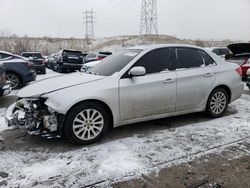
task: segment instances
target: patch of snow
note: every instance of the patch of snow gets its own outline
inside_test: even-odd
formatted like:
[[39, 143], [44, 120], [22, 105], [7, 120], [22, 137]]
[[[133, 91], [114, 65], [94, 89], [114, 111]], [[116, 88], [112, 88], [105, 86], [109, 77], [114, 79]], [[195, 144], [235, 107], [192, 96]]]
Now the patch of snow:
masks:
[[[63, 152], [46, 152], [46, 146], [42, 145], [38, 146], [37, 151], [18, 151], [6, 150], [0, 153], [0, 164], [1, 170], [9, 173], [8, 186], [13, 187], [17, 186], [24, 187], [53, 187], [57, 186], [66, 187], [79, 187], [93, 184], [97, 182], [103, 182], [111, 180], [118, 180], [125, 177], [130, 178], [142, 173], [147, 173], [148, 169], [158, 169], [163, 165], [167, 164], [171, 165], [191, 160], [192, 156], [203, 155], [212, 152], [218, 153], [226, 148], [229, 145], [244, 139], [250, 143], [249, 135], [250, 129], [250, 95], [243, 95], [242, 98], [229, 105], [228, 114], [222, 118], [214, 119], [197, 120], [193, 117], [189, 119], [187, 117], [183, 123], [183, 118], [176, 117], [170, 120], [171, 128], [167, 128], [169, 118], [166, 119], [164, 125], [165, 129], [149, 131], [142, 135], [138, 133], [133, 133], [128, 137], [111, 140], [90, 146], [78, 148], [71, 151]], [[0, 131], [6, 129], [3, 116], [4, 109], [0, 109]], [[234, 158], [242, 154], [234, 153]], [[51, 71], [50, 75], [57, 75]], [[158, 122], [152, 122], [152, 128], [154, 123]], [[42, 75], [39, 79], [43, 79]]]

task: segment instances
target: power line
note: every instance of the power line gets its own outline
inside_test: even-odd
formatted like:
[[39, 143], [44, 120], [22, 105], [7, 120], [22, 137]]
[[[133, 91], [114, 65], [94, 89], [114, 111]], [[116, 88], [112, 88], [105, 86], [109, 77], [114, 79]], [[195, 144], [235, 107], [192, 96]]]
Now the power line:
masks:
[[140, 29], [140, 35], [147, 34], [147, 35], [154, 34], [154, 33], [158, 35], [158, 28], [157, 11], [157, 0], [142, 0], [141, 12]]
[[95, 39], [94, 38], [94, 11], [92, 10], [90, 11], [86, 11], [82, 14], [84, 15], [83, 18], [83, 22], [85, 25], [85, 38], [87, 41]]

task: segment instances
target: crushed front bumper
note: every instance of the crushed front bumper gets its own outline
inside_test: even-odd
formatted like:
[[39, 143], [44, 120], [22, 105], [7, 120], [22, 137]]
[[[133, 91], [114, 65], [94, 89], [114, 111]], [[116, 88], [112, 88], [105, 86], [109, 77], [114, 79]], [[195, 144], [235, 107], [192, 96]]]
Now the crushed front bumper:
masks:
[[[54, 135], [58, 135], [59, 131], [58, 130], [58, 118], [57, 114], [53, 112], [51, 113], [48, 111], [44, 105], [39, 107], [38, 108], [39, 104], [38, 102], [36, 107], [34, 102], [33, 101], [29, 101], [21, 100], [11, 105], [6, 109], [5, 116], [5, 120], [7, 125], [28, 130], [28, 132], [32, 135], [42, 135], [50, 133]], [[34, 104], [34, 109], [29, 109], [29, 106], [33, 106]], [[20, 101], [23, 103], [20, 108]]]

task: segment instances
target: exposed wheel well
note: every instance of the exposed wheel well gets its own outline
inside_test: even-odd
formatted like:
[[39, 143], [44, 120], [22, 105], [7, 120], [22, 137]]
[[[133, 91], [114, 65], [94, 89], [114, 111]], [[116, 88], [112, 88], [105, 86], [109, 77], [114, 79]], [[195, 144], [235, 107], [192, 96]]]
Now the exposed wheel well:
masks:
[[103, 106], [108, 113], [109, 117], [109, 121], [110, 123], [109, 128], [113, 128], [114, 123], [113, 114], [111, 110], [107, 104], [99, 100], [98, 100], [92, 99], [94, 100], [88, 100], [82, 101], [78, 103], [77, 103], [69, 109], [69, 111], [76, 106], [82, 103], [89, 102], [97, 103]]
[[215, 89], [222, 88], [227, 92], [229, 98], [229, 102], [228, 100], [229, 104], [231, 100], [231, 91], [229, 87], [225, 85], [220, 85], [213, 89], [214, 90], [210, 93], [212, 93]]

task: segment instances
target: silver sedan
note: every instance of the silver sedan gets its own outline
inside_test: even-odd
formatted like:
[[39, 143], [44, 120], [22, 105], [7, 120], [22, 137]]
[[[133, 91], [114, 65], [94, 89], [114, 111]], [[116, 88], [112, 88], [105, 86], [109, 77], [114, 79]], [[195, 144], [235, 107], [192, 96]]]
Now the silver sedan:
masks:
[[153, 45], [155, 46], [138, 47], [127, 49], [113, 55], [104, 60], [89, 71], [85, 73], [75, 73], [68, 75], [64, 75], [40, 81], [30, 85], [21, 90], [18, 94], [19, 100], [8, 108], [6, 115], [6, 119], [9, 125], [13, 125], [28, 129], [31, 134], [44, 134], [52, 136], [64, 135], [69, 141], [79, 144], [89, 144], [97, 141], [106, 133], [109, 127], [116, 127], [127, 124], [178, 115], [204, 111], [210, 116], [214, 118], [222, 116], [226, 111], [228, 104], [240, 98], [243, 92], [243, 84], [241, 81], [241, 71], [240, 66], [226, 62], [211, 52], [199, 47], [183, 45]]

